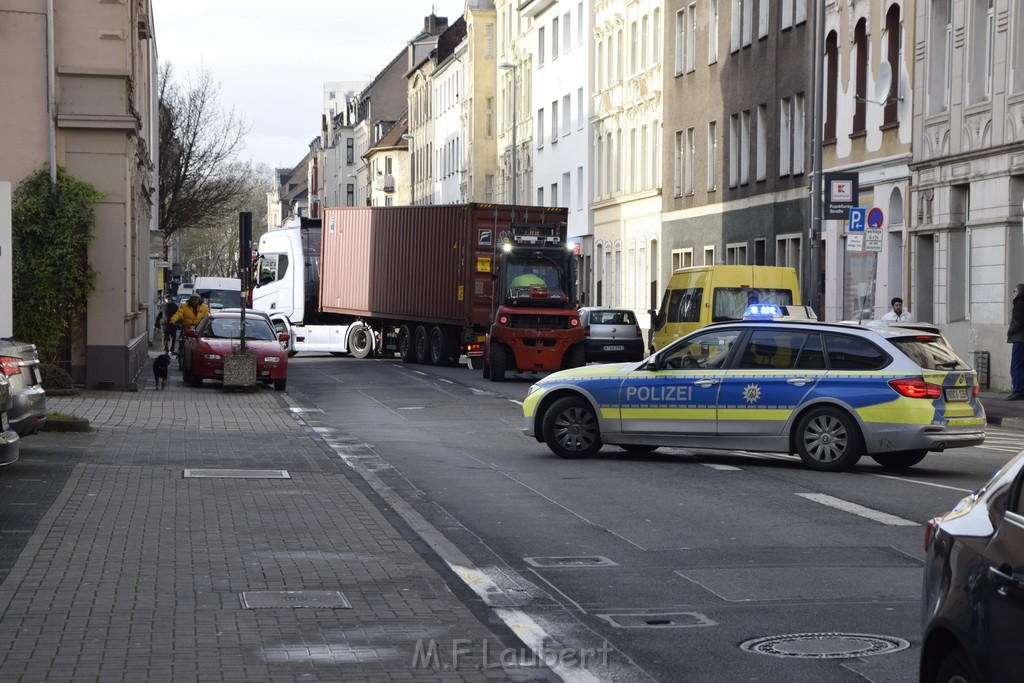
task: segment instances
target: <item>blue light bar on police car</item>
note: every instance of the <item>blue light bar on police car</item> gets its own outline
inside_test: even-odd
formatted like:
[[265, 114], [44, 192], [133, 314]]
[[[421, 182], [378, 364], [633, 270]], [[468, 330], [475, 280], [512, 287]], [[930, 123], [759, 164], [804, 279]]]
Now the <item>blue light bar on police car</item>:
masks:
[[764, 320], [787, 319], [817, 320], [817, 316], [809, 306], [795, 305], [783, 306], [772, 304], [758, 303], [748, 305], [744, 313], [744, 320]]

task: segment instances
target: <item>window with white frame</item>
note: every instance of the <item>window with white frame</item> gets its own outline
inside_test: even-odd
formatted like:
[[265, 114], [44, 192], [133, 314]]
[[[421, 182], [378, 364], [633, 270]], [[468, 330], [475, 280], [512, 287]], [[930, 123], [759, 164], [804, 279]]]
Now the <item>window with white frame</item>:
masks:
[[661, 153], [662, 135], [661, 125], [659, 120], [656, 119], [652, 121], [651, 130], [651, 186], [659, 189], [661, 185], [661, 171], [662, 157]]
[[550, 201], [552, 206], [559, 206], [558, 201], [558, 183], [553, 183], [550, 188], [551, 192]]
[[641, 43], [640, 47], [639, 66], [641, 70], [645, 69], [649, 63], [649, 35], [650, 31], [649, 24], [649, 17], [645, 14], [641, 19], [640, 35]]
[[673, 249], [671, 254], [672, 258], [672, 270], [674, 271], [683, 268], [693, 267], [693, 248], [682, 248], [680, 249]]
[[675, 71], [676, 75], [682, 74], [684, 70], [687, 41], [686, 40], [687, 31], [686, 8], [676, 11], [675, 50]]
[[780, 26], [782, 30], [790, 28], [793, 24], [793, 12], [794, 0], [781, 0], [780, 5]]
[[584, 193], [584, 180], [583, 167], [580, 165], [577, 169], [577, 210], [581, 211], [584, 209], [587, 203], [587, 199]]
[[552, 144], [558, 143], [559, 133], [559, 105], [558, 101], [553, 101], [551, 104], [551, 140]]
[[730, 116], [729, 129], [729, 142], [728, 167], [729, 187], [734, 188], [739, 184], [739, 161], [740, 139], [740, 119], [739, 114], [733, 114]]
[[750, 177], [750, 110], [744, 110], [740, 116], [740, 151], [739, 155], [740, 173], [740, 184], [745, 184], [749, 183]]
[[708, 52], [708, 64], [712, 64], [717, 63], [718, 59], [718, 0], [709, 0], [709, 11]]
[[648, 144], [648, 126], [645, 124], [640, 127], [639, 136], [640, 152], [638, 162], [640, 167], [639, 172], [640, 177], [638, 190], [644, 190], [649, 187], [648, 166], [649, 149]]
[[752, 265], [767, 265], [766, 260], [766, 238], [758, 238], [754, 240], [754, 257]]
[[582, 130], [585, 122], [583, 88], [579, 87], [577, 93], [577, 129]]
[[491, 203], [494, 198], [494, 174], [486, 174], [484, 178], [484, 201], [487, 203]]
[[792, 155], [793, 159], [792, 168], [792, 174], [802, 174], [804, 171], [804, 141], [806, 121], [805, 106], [805, 99], [803, 93], [797, 93], [793, 98], [792, 129], [793, 127], [792, 146]]
[[683, 190], [686, 173], [686, 168], [685, 164], [686, 156], [686, 139], [684, 131], [679, 130], [674, 133], [673, 165], [674, 185], [674, 196], [681, 196]]
[[538, 50], [537, 52], [538, 66], [543, 66], [545, 61], [546, 47], [546, 36], [545, 27], [538, 27]]
[[791, 98], [787, 97], [780, 100], [780, 125], [778, 141], [779, 143], [779, 175], [784, 176], [790, 174], [791, 166], [792, 114], [792, 105]]
[[799, 233], [792, 233], [794, 234], [781, 235], [776, 238], [776, 266], [785, 267], [792, 267], [799, 270], [801, 262], [801, 237]]
[[1011, 50], [1011, 92], [1024, 92], [1024, 0], [1014, 0], [1014, 5], [1011, 11], [1013, 18], [1009, 29]]
[[743, 0], [742, 5], [743, 16], [742, 19], [742, 43], [744, 47], [749, 46], [752, 42], [753, 1], [754, 0]]
[[571, 29], [570, 12], [565, 12], [562, 19], [563, 33], [562, 44], [562, 48], [565, 53], [569, 52], [571, 44]]
[[747, 265], [747, 243], [732, 243], [726, 245], [726, 265]]
[[494, 96], [489, 96], [484, 98], [484, 127], [485, 137], [489, 139], [493, 138], [494, 114]]
[[730, 21], [731, 25], [730, 38], [730, 52], [735, 52], [739, 50], [741, 46], [742, 24], [742, 15], [744, 0], [731, 0], [730, 13]]
[[551, 33], [552, 45], [551, 60], [557, 59], [560, 53], [559, 44], [560, 34], [559, 30], [560, 26], [560, 20], [557, 16], [552, 19]]
[[545, 206], [544, 191], [544, 187], [537, 187], [537, 206]]
[[494, 32], [495, 28], [493, 23], [487, 23], [485, 27], [484, 54], [484, 58], [493, 58], [494, 54]]
[[542, 108], [538, 110], [537, 117], [537, 140], [536, 144], [537, 148], [542, 148], [544, 144], [545, 128], [545, 116], [544, 109]]
[[604, 192], [603, 182], [605, 177], [605, 168], [607, 165], [604, 154], [604, 136], [598, 135], [595, 141], [595, 172], [594, 183], [595, 195], [599, 197], [603, 196]]
[[715, 264], [715, 245], [705, 245], [703, 249], [703, 261], [702, 265], [709, 266]]
[[687, 7], [686, 44], [686, 58], [685, 70], [692, 73], [695, 69], [696, 55], [696, 4], [691, 4]]
[[571, 208], [572, 205], [571, 200], [571, 180], [570, 173], [562, 173], [561, 184], [563, 195], [562, 199], [563, 205], [567, 208]]
[[570, 94], [565, 94], [562, 99], [562, 127], [561, 134], [564, 136], [569, 135], [571, 131], [571, 107]]
[[635, 74], [638, 69], [637, 53], [638, 47], [637, 22], [634, 21], [630, 23], [630, 48], [629, 71], [630, 74]]
[[952, 60], [952, 0], [930, 0], [929, 36], [926, 46], [928, 64], [927, 101], [929, 114], [944, 110], [949, 107]]
[[[623, 146], [623, 137], [621, 129], [617, 129], [615, 133], [615, 143], [613, 161], [612, 179], [613, 183], [612, 191], [616, 193], [620, 193], [623, 187], [623, 170], [621, 161]], [[607, 143], [610, 149], [612, 146], [612, 134], [608, 132], [607, 139]]]
[[584, 4], [582, 1], [577, 4], [577, 38], [578, 44], [583, 44], [584, 36]]
[[637, 161], [638, 149], [637, 132], [636, 128], [631, 128], [630, 133], [629, 168], [628, 191], [633, 192], [637, 191], [639, 186], [637, 170]]
[[994, 13], [993, 0], [973, 0], [970, 33], [968, 44], [969, 56], [969, 79], [968, 83], [970, 102], [979, 102], [991, 98], [994, 30]]
[[768, 34], [769, 28], [770, 8], [770, 4], [769, 0], [758, 0], [759, 13], [758, 20], [758, 39], [765, 38]]
[[687, 129], [686, 134], [685, 159], [685, 194], [691, 197], [694, 193], [694, 174], [695, 170], [694, 166], [695, 158], [695, 129], [691, 127]]
[[707, 187], [708, 191], [715, 191], [717, 188], [717, 166], [716, 168], [718, 142], [717, 137], [717, 122], [711, 121], [708, 125], [708, 146], [707, 175]]
[[755, 163], [756, 169], [756, 180], [761, 181], [766, 179], [767, 169], [767, 106], [763, 104], [758, 106], [757, 112], [756, 131], [756, 159]]
[[661, 9], [657, 7], [653, 10], [652, 17], [653, 32], [652, 35], [652, 52], [650, 60], [651, 64], [660, 64], [663, 60], [663, 56], [661, 53], [661, 43], [660, 39], [662, 30]]

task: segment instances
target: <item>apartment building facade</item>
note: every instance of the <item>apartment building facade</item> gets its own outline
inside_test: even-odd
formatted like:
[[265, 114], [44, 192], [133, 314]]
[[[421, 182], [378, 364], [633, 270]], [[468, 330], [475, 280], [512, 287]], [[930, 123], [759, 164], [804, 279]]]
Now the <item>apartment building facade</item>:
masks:
[[518, 0], [495, 0], [497, 38], [497, 87], [498, 101], [497, 164], [498, 202], [527, 204], [532, 203], [533, 173], [533, 80], [536, 43], [531, 17], [521, 10], [522, 3]]
[[467, 0], [464, 18], [466, 22], [465, 83], [466, 90], [462, 105], [466, 139], [467, 201], [491, 203], [496, 200], [496, 175], [497, 153], [496, 135], [497, 77], [497, 20], [494, 0]]
[[371, 192], [369, 204], [373, 206], [393, 206], [405, 204], [411, 193], [411, 185], [409, 177], [408, 142], [406, 136], [408, 129], [408, 116], [404, 113], [390, 129], [383, 133], [375, 144], [371, 146], [365, 156], [371, 179]]
[[663, 93], [664, 2], [660, 0], [598, 0], [594, 5], [593, 65], [591, 74], [592, 92], [592, 197], [590, 206], [593, 220], [594, 250], [590, 304], [631, 308], [636, 310], [642, 326], [649, 327], [648, 309], [653, 306], [662, 283], [662, 164], [664, 108]]
[[917, 2], [915, 19], [913, 160], [911, 167], [913, 193], [909, 202], [911, 226], [909, 232], [912, 310], [917, 319], [937, 323], [956, 348], [975, 359], [988, 353], [991, 386], [1009, 388], [1009, 345], [1004, 342], [1011, 306], [1010, 290], [1024, 279], [1024, 206], [1024, 0], [933, 0]]
[[317, 192], [324, 207], [356, 206], [356, 179], [357, 160], [355, 148], [354, 112], [353, 101], [370, 83], [364, 82], [324, 82], [324, 111], [322, 123], [319, 166], [322, 170], [319, 175], [321, 184]]
[[466, 94], [468, 43], [464, 38], [454, 50], [440, 61], [431, 77], [433, 95], [434, 127], [433, 138], [435, 146], [434, 173], [434, 183], [431, 203], [438, 204], [465, 203], [468, 199], [468, 168], [467, 153], [468, 129], [467, 110], [464, 106]]
[[[69, 0], [56, 4], [50, 16], [44, 0], [0, 0], [0, 20], [4, 37], [0, 44], [0, 62], [8, 66], [0, 77], [5, 99], [0, 116], [3, 141], [0, 151], [0, 179], [11, 181], [13, 189], [33, 171], [50, 167], [51, 158], [71, 175], [92, 184], [104, 195], [95, 208], [94, 238], [88, 248], [88, 258], [97, 275], [96, 288], [89, 299], [85, 319], [71, 329], [71, 350], [68, 365], [74, 380], [90, 388], [103, 387], [123, 388], [132, 384], [145, 365], [154, 306], [153, 295], [161, 285], [153, 258], [163, 257], [154, 207], [159, 198], [158, 175], [157, 55], [150, 0], [103, 3]], [[53, 84], [55, 110], [48, 110], [48, 84]], [[52, 52], [48, 52], [47, 26], [52, 25]]]

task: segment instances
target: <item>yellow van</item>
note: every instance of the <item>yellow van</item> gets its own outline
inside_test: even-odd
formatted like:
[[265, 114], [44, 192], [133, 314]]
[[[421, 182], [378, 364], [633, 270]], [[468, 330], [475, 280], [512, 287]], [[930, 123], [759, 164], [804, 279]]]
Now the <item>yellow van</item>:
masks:
[[684, 335], [714, 322], [742, 319], [748, 306], [753, 303], [786, 305], [801, 304], [796, 269], [788, 267], [724, 265], [682, 268], [673, 272], [667, 287], [659, 311], [652, 318], [651, 346], [656, 351]]

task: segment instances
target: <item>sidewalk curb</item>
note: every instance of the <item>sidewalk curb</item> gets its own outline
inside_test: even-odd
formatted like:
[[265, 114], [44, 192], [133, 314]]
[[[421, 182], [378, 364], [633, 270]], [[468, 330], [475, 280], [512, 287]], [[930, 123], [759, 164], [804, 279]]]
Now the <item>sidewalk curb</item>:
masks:
[[998, 426], [1003, 428], [1024, 431], [1024, 418], [1010, 417], [1006, 418], [994, 416], [987, 416], [987, 424], [994, 426]]

